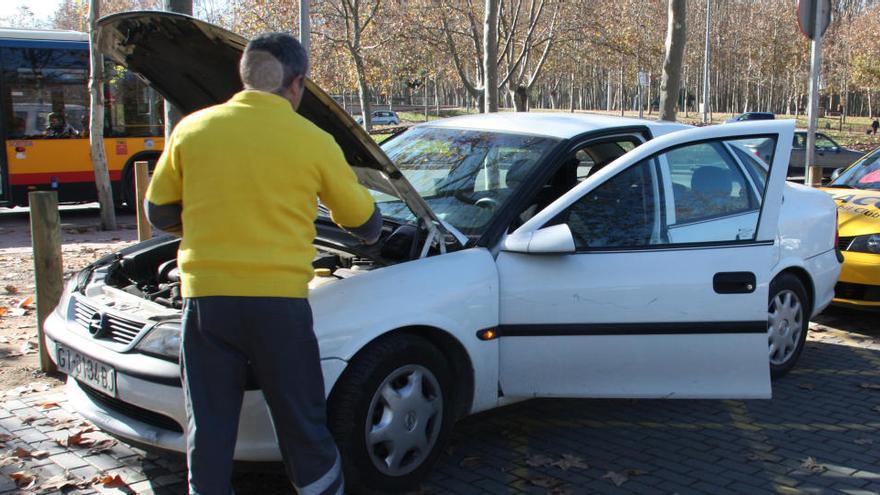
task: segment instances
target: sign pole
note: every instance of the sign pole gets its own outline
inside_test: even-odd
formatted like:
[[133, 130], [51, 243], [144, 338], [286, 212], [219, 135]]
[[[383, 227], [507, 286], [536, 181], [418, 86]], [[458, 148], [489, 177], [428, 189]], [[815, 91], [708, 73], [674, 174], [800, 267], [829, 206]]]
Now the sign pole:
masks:
[[822, 177], [822, 167], [815, 164], [815, 153], [816, 133], [818, 125], [819, 90], [819, 82], [821, 70], [822, 41], [827, 22], [829, 5], [827, 0], [815, 0], [812, 4], [811, 20], [812, 28], [811, 59], [809, 106], [809, 123], [807, 137], [805, 161], [805, 184], [810, 186], [817, 187], [821, 185]]

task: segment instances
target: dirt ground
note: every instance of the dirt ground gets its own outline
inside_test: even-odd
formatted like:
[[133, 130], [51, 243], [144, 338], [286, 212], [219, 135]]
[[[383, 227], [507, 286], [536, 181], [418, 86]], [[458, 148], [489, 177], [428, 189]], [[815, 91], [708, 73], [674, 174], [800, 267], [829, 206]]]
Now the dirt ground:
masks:
[[[14, 395], [61, 384], [60, 377], [50, 377], [39, 370], [39, 363], [36, 328], [35, 289], [33, 274], [33, 261], [28, 214], [26, 209], [0, 209], [0, 395]], [[61, 213], [62, 225], [61, 233], [63, 266], [65, 280], [91, 262], [104, 255], [122, 248], [136, 241], [137, 236], [132, 215], [121, 215], [118, 219], [120, 229], [115, 231], [101, 231], [98, 227], [97, 207], [80, 207], [76, 208], [63, 208]]]

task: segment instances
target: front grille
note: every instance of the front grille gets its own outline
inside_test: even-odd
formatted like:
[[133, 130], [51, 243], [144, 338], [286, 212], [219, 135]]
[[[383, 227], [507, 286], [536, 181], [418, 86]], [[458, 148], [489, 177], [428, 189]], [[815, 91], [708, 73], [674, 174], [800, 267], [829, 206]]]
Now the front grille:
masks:
[[839, 250], [844, 251], [848, 250], [851, 244], [854, 239], [854, 237], [839, 237], [837, 246]]
[[[101, 331], [97, 333], [97, 338], [108, 340], [124, 345], [130, 344], [147, 325], [112, 313], [104, 313], [100, 320]], [[100, 314], [100, 310], [78, 298], [74, 298], [72, 302], [73, 309], [71, 314], [75, 322], [96, 335], [96, 329], [90, 328], [94, 323], [95, 315]]]
[[77, 298], [73, 298], [73, 306], [74, 304], [73, 312], [74, 320], [80, 325], [87, 329], [88, 329], [92, 318], [97, 312], [96, 308], [84, 302]]
[[91, 400], [105, 408], [116, 412], [133, 419], [152, 426], [179, 433], [183, 433], [183, 428], [173, 419], [169, 417], [125, 402], [105, 394], [83, 383], [78, 381], [80, 388]]
[[840, 299], [859, 300], [869, 302], [880, 302], [880, 286], [869, 285], [841, 282], [838, 282], [835, 287], [835, 297]]

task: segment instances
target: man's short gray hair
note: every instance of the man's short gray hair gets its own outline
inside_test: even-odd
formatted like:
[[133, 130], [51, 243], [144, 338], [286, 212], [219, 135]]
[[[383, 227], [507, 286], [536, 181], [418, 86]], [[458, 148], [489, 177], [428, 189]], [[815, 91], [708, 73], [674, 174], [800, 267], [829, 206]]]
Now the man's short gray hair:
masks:
[[249, 42], [242, 56], [240, 63], [240, 74], [242, 82], [246, 88], [270, 92], [278, 94], [282, 93], [297, 77], [306, 75], [308, 68], [308, 55], [297, 39], [287, 33], [265, 33], [256, 37]]

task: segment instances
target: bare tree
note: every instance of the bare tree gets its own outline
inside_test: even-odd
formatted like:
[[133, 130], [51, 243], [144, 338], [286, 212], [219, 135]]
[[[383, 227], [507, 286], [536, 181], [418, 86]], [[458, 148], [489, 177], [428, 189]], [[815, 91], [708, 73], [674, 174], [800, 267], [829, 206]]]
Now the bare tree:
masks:
[[323, 7], [322, 12], [328, 22], [324, 25], [320, 31], [312, 31], [335, 45], [343, 47], [349, 54], [354, 65], [358, 87], [359, 100], [364, 127], [369, 131], [372, 127], [371, 116], [370, 89], [367, 79], [367, 65], [364, 59], [364, 51], [381, 46], [391, 38], [384, 38], [371, 45], [365, 45], [364, 40], [366, 32], [373, 24], [381, 4], [381, 0], [334, 0], [315, 7]]
[[668, 23], [666, 41], [666, 53], [664, 61], [660, 93], [660, 120], [671, 121], [676, 121], [676, 106], [679, 99], [679, 91], [681, 79], [683, 56], [686, 43], [686, 0], [668, 0]]
[[97, 48], [97, 38], [96, 21], [100, 16], [101, 0], [91, 0], [89, 7], [88, 16], [90, 59], [89, 91], [90, 95], [90, 126], [89, 135], [91, 150], [91, 155], [100, 207], [102, 228], [106, 230], [116, 230], [116, 223], [114, 205], [103, 136], [104, 126], [104, 105], [102, 88], [103, 84], [103, 59]]
[[483, 39], [483, 63], [485, 79], [484, 84], [485, 97], [484, 100], [484, 111], [487, 113], [498, 111], [498, 67], [497, 63], [498, 43], [498, 14], [499, 0], [485, 0], [484, 24]]
[[[179, 110], [166, 100], [165, 103], [165, 136], [166, 140], [169, 138], [174, 128], [181, 119], [183, 115]], [[174, 12], [189, 15], [193, 15], [193, 0], [164, 0], [164, 6], [166, 11]]]

